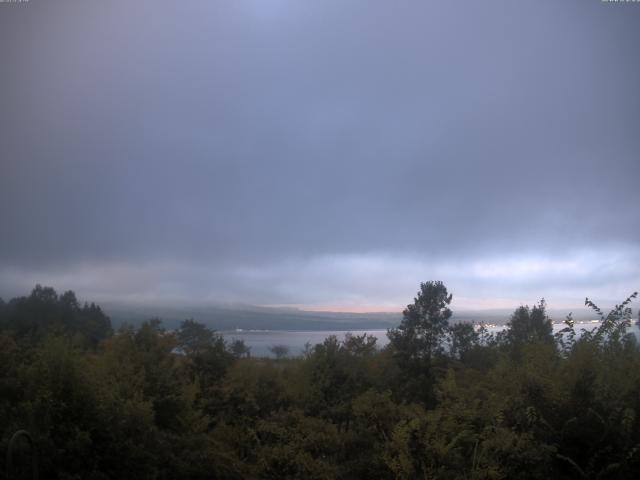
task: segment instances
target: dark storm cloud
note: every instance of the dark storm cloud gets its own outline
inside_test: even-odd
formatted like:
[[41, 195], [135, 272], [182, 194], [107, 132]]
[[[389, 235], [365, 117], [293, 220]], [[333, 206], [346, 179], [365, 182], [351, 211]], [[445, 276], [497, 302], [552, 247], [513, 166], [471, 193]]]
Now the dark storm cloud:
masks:
[[211, 299], [244, 299], [261, 303], [391, 302], [414, 291], [416, 282], [438, 275], [458, 281], [469, 297], [475, 288], [497, 298], [496, 288], [527, 296], [529, 291], [583, 285], [616, 294], [638, 281], [640, 179], [640, 63], [638, 57], [640, 7], [591, 1], [469, 2], [285, 2], [32, 1], [26, 4], [0, 4], [1, 65], [0, 286], [6, 290], [47, 278], [53, 283], [82, 284], [91, 294], [135, 295], [151, 299], [166, 295]]

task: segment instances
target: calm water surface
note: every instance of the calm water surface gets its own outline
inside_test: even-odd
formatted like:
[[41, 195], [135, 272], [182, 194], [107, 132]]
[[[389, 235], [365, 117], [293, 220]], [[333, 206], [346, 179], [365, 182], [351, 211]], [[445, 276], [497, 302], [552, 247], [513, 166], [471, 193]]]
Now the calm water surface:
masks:
[[[283, 345], [289, 348], [289, 356], [299, 356], [303, 351], [307, 342], [313, 345], [321, 343], [330, 335], [335, 335], [339, 340], [343, 340], [347, 331], [336, 330], [332, 331], [277, 331], [267, 330], [265, 331], [231, 331], [221, 332], [227, 340], [240, 339], [244, 340], [245, 344], [250, 347], [252, 356], [273, 356], [268, 348], [277, 345]], [[354, 335], [362, 335], [366, 333], [377, 338], [377, 347], [384, 347], [388, 342], [386, 329], [372, 329], [370, 330], [357, 330], [349, 331]], [[598, 326], [598, 323], [576, 322], [575, 328], [578, 333], [583, 328], [590, 330]], [[494, 333], [502, 330], [504, 326], [498, 325], [488, 327], [489, 331]], [[554, 324], [554, 333], [564, 328], [565, 324]], [[639, 335], [637, 328], [634, 324], [629, 330]]]

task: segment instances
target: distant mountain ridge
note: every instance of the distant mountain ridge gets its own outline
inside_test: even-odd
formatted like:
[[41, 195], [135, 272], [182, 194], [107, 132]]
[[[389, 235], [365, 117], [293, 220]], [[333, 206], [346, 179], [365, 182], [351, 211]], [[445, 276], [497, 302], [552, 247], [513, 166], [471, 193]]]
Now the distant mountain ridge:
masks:
[[386, 313], [363, 313], [308, 312], [300, 310], [280, 309], [273, 309], [264, 307], [242, 308], [242, 309], [219, 307], [182, 308], [150, 307], [132, 307], [109, 305], [105, 305], [105, 310], [116, 327], [125, 322], [136, 325], [151, 318], [160, 318], [165, 326], [170, 329], [177, 328], [182, 320], [189, 318], [199, 321], [216, 330], [250, 329], [265, 330], [325, 330], [374, 329], [391, 328], [399, 323], [402, 314]]

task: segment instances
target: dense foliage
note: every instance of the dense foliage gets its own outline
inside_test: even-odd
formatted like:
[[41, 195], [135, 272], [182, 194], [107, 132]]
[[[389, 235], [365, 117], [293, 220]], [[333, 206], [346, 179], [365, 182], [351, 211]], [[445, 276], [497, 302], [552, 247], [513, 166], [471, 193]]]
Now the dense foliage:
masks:
[[54, 290], [37, 286], [29, 296], [0, 303], [0, 449], [6, 451], [10, 436], [19, 429], [30, 430], [39, 453], [40, 478], [81, 479], [388, 479], [638, 478], [640, 467], [640, 350], [634, 335], [627, 333], [632, 314], [629, 305], [635, 293], [607, 315], [587, 300], [602, 321], [596, 331], [577, 333], [570, 315], [565, 329], [554, 337], [544, 301], [533, 307], [517, 307], [504, 332], [496, 336], [467, 324], [449, 325], [451, 296], [441, 282], [424, 282], [398, 328], [389, 331], [390, 345], [378, 350], [375, 337], [348, 335], [342, 342], [332, 336], [293, 359], [281, 348], [274, 346], [275, 359], [252, 358], [242, 341], [231, 344], [199, 322], [187, 319], [177, 331], [166, 331], [159, 320], [151, 320], [136, 328], [124, 326], [113, 333], [109, 320], [96, 305], [80, 305], [71, 291], [58, 296]]

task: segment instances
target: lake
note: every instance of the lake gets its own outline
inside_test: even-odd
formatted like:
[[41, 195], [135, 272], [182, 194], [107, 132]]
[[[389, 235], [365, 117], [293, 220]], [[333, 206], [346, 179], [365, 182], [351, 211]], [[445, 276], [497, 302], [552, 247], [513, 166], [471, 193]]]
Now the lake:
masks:
[[[283, 345], [289, 348], [289, 356], [299, 356], [303, 351], [307, 342], [313, 345], [321, 343], [330, 335], [335, 335], [339, 340], [343, 340], [345, 335], [348, 331], [333, 330], [321, 331], [287, 331], [265, 330], [238, 330], [234, 331], [225, 331], [221, 332], [227, 340], [242, 339], [251, 350], [251, 356], [268, 357], [273, 356], [269, 348], [275, 345]], [[366, 333], [377, 338], [377, 347], [384, 347], [388, 342], [386, 329], [371, 329], [369, 330], [353, 330], [349, 332], [355, 335], [362, 335]], [[600, 323], [595, 322], [575, 322], [575, 328], [578, 333], [583, 328], [590, 330], [597, 327]], [[504, 325], [489, 325], [488, 330], [493, 333], [503, 330]], [[554, 333], [566, 327], [563, 323], [554, 323]], [[633, 324], [629, 331], [638, 334], [637, 327]]]
[[[273, 345], [283, 345], [289, 348], [289, 356], [295, 356], [299, 355], [303, 352], [306, 343], [310, 343], [312, 346], [322, 342], [331, 335], [335, 335], [339, 340], [343, 340], [347, 331], [284, 331], [266, 330], [262, 331], [246, 330], [241, 331], [233, 331], [221, 332], [227, 340], [242, 339], [247, 346], [251, 348], [251, 356], [265, 357], [273, 356], [269, 349]], [[366, 333], [376, 337], [378, 346], [383, 346], [387, 344], [386, 330], [378, 329], [370, 330], [354, 330], [349, 332], [355, 335], [361, 336]]]

